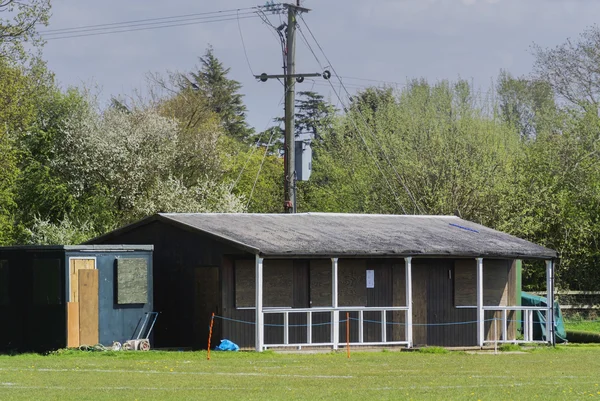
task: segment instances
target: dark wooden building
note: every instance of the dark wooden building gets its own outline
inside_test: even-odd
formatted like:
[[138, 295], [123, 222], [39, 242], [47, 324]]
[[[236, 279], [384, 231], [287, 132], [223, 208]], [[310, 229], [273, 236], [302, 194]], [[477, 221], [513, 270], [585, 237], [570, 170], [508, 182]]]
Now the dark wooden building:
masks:
[[59, 348], [101, 344], [108, 345], [130, 339], [138, 323], [153, 307], [152, 245], [109, 245], [86, 245], [82, 246], [34, 246], [0, 247], [0, 312], [3, 322], [0, 332], [0, 351], [45, 351]]
[[398, 345], [481, 346], [490, 341], [517, 342], [517, 323], [524, 309], [519, 302], [519, 266], [522, 259], [546, 260], [549, 290], [552, 286], [554, 251], [504, 233], [452, 216], [415, 216], [306, 213], [296, 214], [159, 214], [92, 240], [96, 244], [154, 244], [155, 309], [162, 313], [156, 328], [155, 341], [158, 347], [205, 347], [211, 313], [217, 314], [215, 338], [229, 338], [241, 346], [261, 350], [271, 347], [339, 346], [345, 344], [346, 317], [350, 316], [350, 340], [352, 344], [375, 345]]

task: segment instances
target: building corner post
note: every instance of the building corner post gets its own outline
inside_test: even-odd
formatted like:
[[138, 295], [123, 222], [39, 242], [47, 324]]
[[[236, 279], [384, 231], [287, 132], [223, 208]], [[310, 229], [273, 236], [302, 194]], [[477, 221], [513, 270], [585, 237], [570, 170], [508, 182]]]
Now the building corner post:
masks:
[[339, 310], [337, 310], [339, 305], [338, 302], [338, 258], [331, 258], [332, 264], [332, 307], [334, 310], [332, 313], [332, 319], [331, 338], [334, 350], [338, 350], [339, 340]]
[[546, 260], [546, 282], [547, 286], [546, 290], [547, 300], [547, 305], [546, 334], [546, 339], [550, 345], [555, 345], [554, 320], [554, 260]]
[[482, 347], [484, 346], [485, 338], [484, 330], [485, 318], [483, 306], [483, 258], [476, 258], [477, 266], [476, 280], [477, 282], [477, 336], [478, 346]]
[[261, 353], [264, 349], [264, 325], [263, 302], [263, 258], [256, 254], [255, 265], [255, 294], [256, 298], [255, 301], [255, 337], [256, 351]]
[[412, 257], [406, 257], [405, 262], [406, 298], [406, 305], [408, 309], [406, 313], [406, 334], [405, 336], [408, 343], [408, 348], [413, 348], [413, 324], [412, 320], [413, 316], [412, 288]]

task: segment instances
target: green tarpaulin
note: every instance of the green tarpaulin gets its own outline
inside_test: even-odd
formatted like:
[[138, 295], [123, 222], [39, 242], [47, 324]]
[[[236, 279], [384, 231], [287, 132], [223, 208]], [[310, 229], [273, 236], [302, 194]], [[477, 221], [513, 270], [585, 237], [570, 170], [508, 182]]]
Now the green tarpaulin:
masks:
[[[533, 340], [547, 341], [546, 334], [546, 314], [542, 311], [534, 311], [533, 318]], [[566, 332], [564, 324], [564, 320], [558, 302], [554, 301], [554, 330], [556, 343], [561, 343], [567, 340]], [[522, 302], [522, 306], [526, 306], [547, 307], [547, 301], [546, 297], [539, 296], [524, 292], [522, 292], [521, 300]]]

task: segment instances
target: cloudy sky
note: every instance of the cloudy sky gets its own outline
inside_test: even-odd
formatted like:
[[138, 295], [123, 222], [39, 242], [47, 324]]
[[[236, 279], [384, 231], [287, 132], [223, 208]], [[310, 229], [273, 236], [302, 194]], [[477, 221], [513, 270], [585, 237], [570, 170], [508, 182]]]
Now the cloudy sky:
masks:
[[[600, 14], [600, 1], [593, 0], [304, 0], [302, 5], [313, 10], [303, 18], [351, 92], [373, 82], [367, 80], [389, 81], [399, 86], [408, 79], [423, 77], [431, 81], [463, 78], [472, 81], [476, 87], [486, 90], [502, 68], [516, 75], [528, 74], [533, 62], [529, 48], [534, 43], [548, 48], [576, 36], [586, 27], [596, 23]], [[239, 27], [237, 18], [223, 21], [172, 27], [112, 34], [55, 39], [49, 34], [44, 35], [49, 39], [44, 51], [45, 57], [62, 87], [83, 85], [99, 88], [101, 99], [130, 94], [146, 85], [145, 78], [148, 72], [191, 71], [209, 43], [213, 46], [216, 56], [231, 69], [230, 77], [242, 82], [251, 125], [262, 131], [271, 118], [282, 113], [279, 106], [283, 87], [276, 81], [256, 82], [251, 73], [281, 73], [281, 52], [273, 30], [258, 17], [244, 18], [247, 8], [263, 4], [244, 0], [211, 1], [207, 0], [53, 0], [53, 18], [47, 30], [240, 9]], [[318, 72], [320, 67], [304, 43], [299, 39], [297, 72]], [[315, 82], [305, 81], [298, 90], [315, 90], [336, 102], [330, 87], [320, 79]], [[240, 35], [244, 37], [250, 68], [246, 60]], [[272, 22], [278, 25], [279, 16], [270, 16]], [[232, 12], [221, 14], [231, 18]], [[321, 55], [321, 63], [327, 64]]]

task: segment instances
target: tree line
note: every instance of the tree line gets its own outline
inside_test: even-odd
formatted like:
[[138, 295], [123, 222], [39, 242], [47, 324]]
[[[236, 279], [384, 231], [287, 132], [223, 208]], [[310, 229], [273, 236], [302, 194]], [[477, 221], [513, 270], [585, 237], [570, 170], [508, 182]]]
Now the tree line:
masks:
[[[296, 133], [311, 135], [313, 150], [313, 174], [309, 182], [298, 182], [298, 211], [416, 214], [454, 214], [558, 250], [560, 257], [556, 282], [564, 288], [592, 290], [600, 286], [600, 116], [600, 29], [590, 26], [575, 40], [568, 40], [553, 48], [532, 47], [535, 60], [531, 73], [520, 78], [502, 70], [489, 91], [481, 92], [464, 80], [432, 82], [416, 78], [400, 89], [385, 86], [365, 88], [337, 106], [314, 91], [298, 93]], [[241, 84], [229, 77], [229, 71], [210, 46], [191, 70], [149, 75], [147, 86], [139, 96], [117, 96], [107, 105], [101, 105], [86, 88], [60, 88], [43, 61], [43, 47], [35, 27], [48, 22], [49, 0], [5, 1], [0, 6], [7, 18], [0, 18], [0, 245], [78, 243], [157, 212], [254, 212], [273, 213], [282, 211], [283, 165], [281, 146], [283, 135], [278, 118], [266, 132], [257, 132], [247, 124]], [[534, 265], [524, 273], [526, 289], [544, 288], [544, 271]]]

